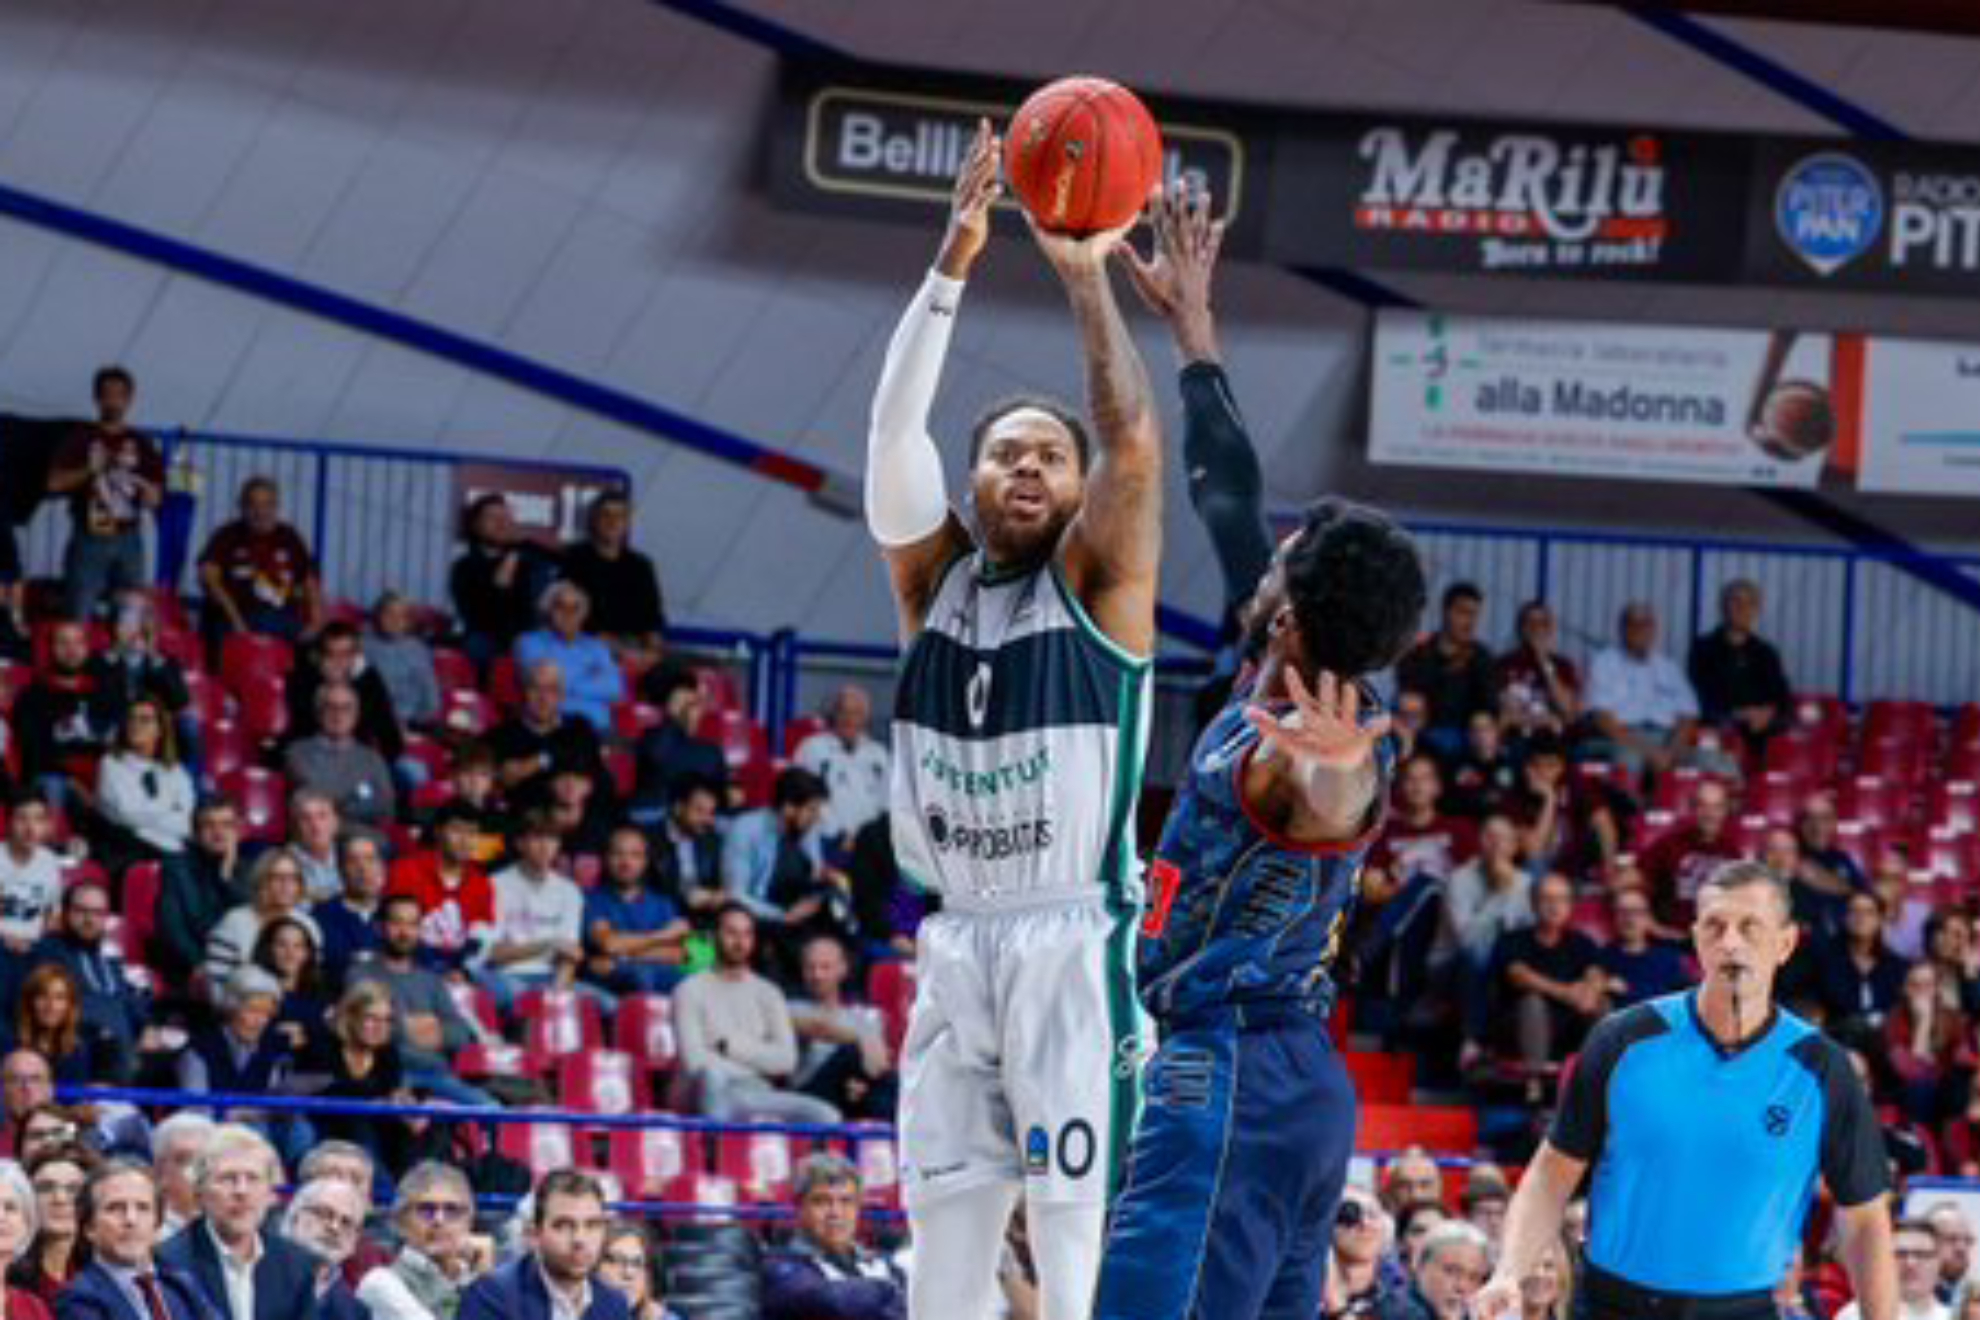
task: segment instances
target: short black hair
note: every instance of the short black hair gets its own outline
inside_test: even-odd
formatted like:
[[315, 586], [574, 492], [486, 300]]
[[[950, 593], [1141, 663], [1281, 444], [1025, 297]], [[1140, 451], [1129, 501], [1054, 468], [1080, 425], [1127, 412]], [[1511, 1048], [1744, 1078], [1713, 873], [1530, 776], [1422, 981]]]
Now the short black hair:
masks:
[[441, 804], [436, 810], [431, 821], [431, 830], [435, 836], [448, 825], [456, 823], [467, 823], [479, 831], [482, 823], [478, 812], [466, 802], [454, 799]]
[[664, 707], [676, 693], [685, 688], [699, 688], [699, 677], [692, 667], [676, 662], [662, 662], [649, 676], [646, 685], [648, 695], [653, 704]]
[[462, 511], [458, 532], [461, 541], [472, 542], [475, 538], [475, 529], [481, 514], [494, 505], [508, 503], [505, 494], [498, 492], [488, 492], [477, 497], [468, 503]]
[[795, 766], [786, 769], [778, 774], [773, 784], [772, 801], [774, 807], [803, 806], [829, 797], [829, 788], [821, 777], [811, 771]]
[[120, 364], [107, 364], [97, 369], [92, 380], [92, 396], [99, 394], [104, 386], [112, 382], [121, 382], [128, 390], [135, 391], [135, 382], [132, 373]]
[[1411, 537], [1383, 513], [1351, 502], [1330, 497], [1311, 504], [1284, 561], [1285, 586], [1308, 662], [1339, 677], [1351, 678], [1382, 669], [1393, 663], [1417, 634], [1428, 591], [1420, 557]]
[[1467, 580], [1452, 583], [1443, 593], [1441, 600], [1441, 609], [1448, 610], [1453, 604], [1463, 601], [1468, 601], [1482, 604], [1484, 598], [1481, 589], [1474, 583]]
[[45, 809], [52, 808], [47, 795], [39, 786], [31, 784], [18, 785], [8, 796], [7, 803], [10, 813], [26, 807], [39, 806]]
[[[1700, 892], [1707, 888], [1728, 891], [1750, 887], [1763, 887], [1773, 893], [1785, 918], [1792, 916], [1793, 900], [1789, 883], [1759, 862], [1741, 859], [1722, 863], [1708, 874], [1700, 885]], [[1882, 916], [1885, 907], [1881, 899], [1872, 891], [1858, 891], [1846, 900], [1846, 904], [1859, 895], [1871, 899]]]
[[1003, 418], [1015, 412], [1028, 409], [1044, 413], [1065, 427], [1073, 438], [1081, 472], [1089, 470], [1091, 462], [1091, 439], [1083, 420], [1073, 408], [1055, 397], [1039, 394], [1020, 394], [1001, 399], [989, 406], [973, 423], [969, 435], [968, 463], [971, 468], [976, 467], [984, 443], [991, 429]]
[[716, 780], [706, 775], [697, 773], [685, 773], [675, 778], [670, 786], [668, 797], [670, 806], [688, 801], [697, 794], [705, 794], [713, 798], [719, 807], [723, 797], [723, 786]]
[[378, 917], [381, 922], [388, 918], [390, 910], [396, 906], [404, 905], [411, 908], [416, 918], [424, 914], [418, 897], [405, 893], [396, 894], [388, 894], [379, 901]]

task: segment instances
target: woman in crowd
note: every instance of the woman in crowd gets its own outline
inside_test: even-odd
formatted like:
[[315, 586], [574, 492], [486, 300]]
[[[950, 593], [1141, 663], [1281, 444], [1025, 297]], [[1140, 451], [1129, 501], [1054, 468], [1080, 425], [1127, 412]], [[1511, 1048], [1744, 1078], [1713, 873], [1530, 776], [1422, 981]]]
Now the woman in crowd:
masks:
[[52, 1310], [57, 1296], [84, 1266], [79, 1246], [78, 1197], [86, 1177], [99, 1158], [81, 1144], [73, 1143], [42, 1151], [26, 1167], [33, 1195], [38, 1229], [26, 1251], [10, 1266], [8, 1284], [36, 1297]]
[[[365, 979], [351, 984], [337, 1004], [331, 1033], [318, 1039], [300, 1068], [321, 1098], [376, 1103], [410, 1104], [414, 1098], [405, 1086], [402, 1061], [393, 1040], [394, 1008], [390, 990], [380, 981]], [[324, 1137], [351, 1141], [364, 1148], [396, 1179], [408, 1166], [416, 1135], [405, 1119], [348, 1115], [321, 1115], [314, 1125]]]
[[1390, 1242], [1391, 1223], [1373, 1194], [1352, 1184], [1344, 1190], [1336, 1212], [1321, 1316], [1328, 1320], [1378, 1315], [1385, 1295], [1381, 1267]]
[[660, 1295], [661, 1274], [658, 1268], [658, 1254], [651, 1235], [643, 1225], [633, 1221], [617, 1220], [608, 1226], [597, 1273], [599, 1279], [622, 1294], [628, 1301], [631, 1320], [675, 1320], [676, 1313], [669, 1309]]
[[[221, 1023], [196, 1031], [177, 1061], [177, 1082], [182, 1091], [218, 1094], [270, 1094], [285, 1090], [296, 1061], [285, 1037], [269, 1029], [282, 1003], [282, 988], [272, 975], [251, 965], [233, 972], [221, 994]], [[287, 1166], [293, 1169], [313, 1142], [309, 1122], [297, 1116], [235, 1110], [230, 1117], [255, 1127], [273, 1144]]]
[[1902, 994], [1884, 1023], [1884, 1043], [1900, 1106], [1913, 1121], [1934, 1127], [1959, 1108], [1958, 1082], [1970, 1080], [1975, 1057], [1965, 1014], [1943, 1003], [1938, 964], [1920, 960], [1905, 973]]
[[114, 750], [97, 764], [96, 806], [100, 824], [96, 839], [97, 857], [112, 874], [119, 874], [134, 862], [158, 859], [183, 852], [190, 838], [197, 791], [191, 776], [178, 759], [175, 731], [167, 708], [155, 698], [141, 697], [127, 706]]
[[306, 891], [305, 871], [300, 858], [288, 847], [273, 848], [257, 859], [249, 876], [250, 903], [231, 909], [214, 928], [207, 941], [203, 966], [210, 992], [217, 997], [235, 971], [248, 962], [264, 926], [286, 916], [301, 924], [321, 949], [321, 932], [313, 918], [301, 909]]
[[1521, 1320], [1565, 1320], [1572, 1312], [1572, 1275], [1568, 1250], [1564, 1242], [1558, 1239], [1548, 1244], [1521, 1288]]
[[9, 1030], [0, 1033], [0, 1055], [21, 1048], [34, 1050], [50, 1061], [57, 1083], [86, 1086], [95, 1074], [94, 1033], [87, 1030], [82, 1020], [80, 990], [72, 974], [60, 964], [45, 963], [31, 971], [21, 983]]
[[324, 1031], [329, 1007], [324, 997], [320, 953], [317, 941], [308, 928], [292, 914], [265, 922], [257, 936], [251, 960], [254, 965], [271, 974], [282, 987], [283, 997], [272, 1028], [286, 1039], [292, 1051], [301, 1052]]
[[39, 1221], [36, 1198], [31, 1181], [20, 1165], [10, 1160], [0, 1160], [0, 1320], [50, 1320], [50, 1311], [41, 1298], [30, 1292], [7, 1284], [5, 1280], [14, 1263], [22, 1258], [38, 1231]]

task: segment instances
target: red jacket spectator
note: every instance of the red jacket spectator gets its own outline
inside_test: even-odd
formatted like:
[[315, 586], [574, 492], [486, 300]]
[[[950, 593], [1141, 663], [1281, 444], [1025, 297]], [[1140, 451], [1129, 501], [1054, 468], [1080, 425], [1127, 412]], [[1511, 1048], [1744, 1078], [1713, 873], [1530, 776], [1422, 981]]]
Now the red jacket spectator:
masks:
[[393, 865], [387, 887], [387, 896], [405, 895], [418, 902], [422, 912], [420, 935], [422, 948], [453, 970], [474, 959], [492, 936], [495, 917], [493, 887], [486, 873], [472, 860], [479, 830], [472, 813], [450, 802], [439, 809], [433, 828], [434, 847], [404, 857]]
[[1642, 865], [1660, 932], [1665, 938], [1685, 938], [1690, 928], [1697, 890], [1719, 864], [1742, 856], [1727, 830], [1731, 809], [1726, 787], [1714, 781], [1704, 781], [1695, 789], [1690, 822], [1656, 840], [1645, 852]]

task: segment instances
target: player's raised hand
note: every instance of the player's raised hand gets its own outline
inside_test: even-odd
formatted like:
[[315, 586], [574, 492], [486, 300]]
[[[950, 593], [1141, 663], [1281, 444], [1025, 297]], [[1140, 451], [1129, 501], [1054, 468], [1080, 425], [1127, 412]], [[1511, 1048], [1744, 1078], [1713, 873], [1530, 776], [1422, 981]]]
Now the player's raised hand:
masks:
[[980, 118], [973, 138], [953, 186], [950, 217], [937, 267], [947, 278], [964, 279], [987, 243], [990, 225], [989, 210], [1003, 190], [1000, 178], [1002, 144], [987, 118]]
[[1113, 252], [1124, 243], [1126, 234], [1134, 227], [1134, 220], [1113, 228], [1082, 235], [1053, 232], [1042, 228], [1025, 212], [1026, 223], [1039, 247], [1062, 280], [1069, 282], [1097, 277], [1104, 279], [1107, 265]]
[[1360, 718], [1361, 706], [1358, 686], [1323, 670], [1317, 676], [1316, 688], [1310, 691], [1295, 669], [1288, 666], [1284, 672], [1293, 710], [1282, 716], [1256, 704], [1247, 708], [1246, 717], [1270, 747], [1300, 764], [1326, 768], [1350, 768], [1366, 760], [1375, 742], [1390, 730], [1391, 720], [1387, 713], [1365, 722]]

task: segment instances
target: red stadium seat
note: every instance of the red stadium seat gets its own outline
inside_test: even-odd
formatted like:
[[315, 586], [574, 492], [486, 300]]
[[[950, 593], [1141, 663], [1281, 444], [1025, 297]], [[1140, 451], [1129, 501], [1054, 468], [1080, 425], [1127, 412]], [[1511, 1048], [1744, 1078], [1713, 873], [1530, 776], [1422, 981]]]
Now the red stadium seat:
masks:
[[867, 1000], [882, 1012], [888, 1046], [898, 1054], [906, 1034], [909, 1017], [916, 991], [915, 967], [911, 962], [891, 960], [875, 963], [867, 976]]
[[[1613, 918], [1608, 899], [1600, 894], [1577, 898], [1571, 911], [1570, 922], [1572, 927], [1600, 943], [1606, 943], [1613, 937]], [[1400, 1099], [1408, 1100], [1406, 1095]]]
[[1924, 778], [1933, 760], [1933, 748], [1929, 739], [1903, 734], [1889, 734], [1865, 740], [1858, 763], [1859, 774], [1876, 776], [1903, 784], [1915, 784]]
[[695, 670], [698, 687], [703, 697], [705, 707], [712, 712], [739, 712], [745, 709], [740, 684], [729, 670], [705, 667]]
[[497, 1150], [530, 1170], [532, 1182], [553, 1170], [573, 1167], [576, 1163], [576, 1144], [572, 1129], [568, 1124], [551, 1122], [515, 1123], [501, 1124]]
[[1631, 850], [1640, 852], [1665, 834], [1676, 828], [1680, 822], [1676, 812], [1663, 809], [1651, 809], [1643, 812], [1633, 821]]
[[741, 795], [744, 807], [752, 809], [769, 805], [774, 789], [775, 777], [787, 764], [782, 762], [773, 762], [766, 758], [754, 758], [735, 769], [733, 777], [734, 783]]
[[458, 690], [475, 690], [478, 684], [478, 674], [472, 659], [462, 651], [449, 647], [432, 647], [431, 651], [437, 686], [443, 694]]
[[1838, 742], [1827, 730], [1796, 727], [1777, 735], [1768, 741], [1765, 757], [1765, 768], [1770, 772], [1783, 772], [1806, 784], [1826, 783], [1834, 776], [1839, 758]]
[[543, 1067], [520, 1046], [501, 1042], [490, 1043], [474, 1042], [462, 1048], [453, 1058], [454, 1070], [465, 1079], [474, 1080], [490, 1077], [529, 1078], [541, 1076]]
[[362, 605], [347, 598], [333, 598], [326, 601], [323, 606], [323, 614], [326, 622], [347, 624], [362, 630], [368, 621], [368, 613]]
[[520, 672], [513, 656], [505, 654], [496, 658], [490, 666], [487, 690], [497, 706], [505, 710], [511, 710], [521, 706], [523, 693]]
[[190, 707], [203, 726], [216, 721], [233, 717], [237, 704], [231, 694], [218, 680], [202, 672], [188, 671], [185, 676], [190, 698]]
[[1843, 818], [1860, 822], [1886, 832], [1903, 826], [1908, 818], [1908, 791], [1902, 782], [1873, 775], [1859, 775], [1843, 782], [1837, 797], [1838, 814]]
[[791, 1194], [791, 1179], [794, 1163], [790, 1136], [780, 1132], [723, 1132], [717, 1136], [717, 1173], [735, 1183], [746, 1202], [756, 1204], [787, 1204]]
[[691, 1171], [678, 1178], [661, 1190], [661, 1200], [675, 1205], [699, 1207], [716, 1212], [702, 1215], [688, 1214], [680, 1222], [727, 1222], [730, 1217], [718, 1212], [737, 1206], [739, 1202], [739, 1189], [732, 1178], [700, 1171]]
[[271, 675], [286, 676], [294, 668], [294, 651], [289, 642], [263, 634], [232, 632], [222, 640], [220, 675], [227, 687], [238, 694], [242, 692], [245, 681], [254, 677]]
[[413, 791], [410, 800], [411, 809], [417, 814], [431, 813], [455, 797], [454, 784], [440, 779], [421, 785]]
[[276, 672], [241, 677], [233, 688], [241, 701], [241, 723], [247, 736], [254, 742], [263, 743], [277, 741], [287, 733], [289, 726], [289, 709], [286, 696], [286, 678]]
[[1980, 882], [1980, 838], [1943, 826], [1932, 826], [1926, 831], [1916, 858], [1917, 863], [1937, 877], [1964, 885]]
[[559, 1061], [557, 1072], [558, 1093], [563, 1104], [570, 1108], [606, 1115], [623, 1115], [652, 1107], [645, 1073], [633, 1056], [622, 1051], [598, 1049], [567, 1055]]
[[499, 1013], [495, 996], [485, 988], [470, 981], [449, 981], [445, 984], [457, 1010], [465, 1018], [480, 1025], [491, 1037], [499, 1037], [501, 1033]]
[[216, 781], [253, 763], [255, 749], [244, 728], [235, 720], [221, 719], [202, 723], [204, 766], [205, 773]]
[[656, 994], [637, 994], [621, 998], [613, 1027], [613, 1047], [636, 1058], [649, 1072], [670, 1073], [678, 1061], [678, 1043], [672, 1019], [672, 1001], [668, 996]]
[[1936, 712], [1930, 704], [1920, 701], [1898, 700], [1873, 700], [1866, 706], [1863, 729], [1865, 742], [1887, 737], [1897, 737], [1912, 741], [1930, 742], [1936, 734]]
[[15, 661], [0, 659], [0, 713], [10, 713], [15, 700], [21, 692], [33, 682], [33, 671], [29, 665]]
[[829, 728], [826, 721], [818, 716], [806, 715], [794, 717], [785, 727], [783, 755], [787, 757], [795, 757], [797, 748], [808, 738]]
[[1980, 742], [1980, 702], [1968, 701], [1955, 710], [1951, 724], [1950, 737], [1953, 744]]
[[516, 1006], [518, 1015], [526, 1022], [525, 1048], [534, 1059], [557, 1060], [581, 1051], [596, 1049], [603, 1045], [602, 1021], [596, 1001], [569, 990], [533, 990], [520, 996]]
[[443, 701], [443, 722], [448, 730], [472, 736], [486, 734], [500, 722], [500, 716], [495, 704], [489, 697], [474, 689], [457, 689], [444, 694]]
[[286, 809], [287, 785], [281, 773], [249, 765], [218, 779], [219, 787], [241, 810], [243, 838], [278, 844], [287, 836]]
[[162, 885], [162, 867], [157, 861], [133, 863], [125, 872], [120, 910], [123, 918], [119, 933], [125, 961], [130, 964], [147, 964], [149, 944], [157, 928], [157, 912]]
[[188, 673], [205, 670], [206, 656], [204, 643], [197, 633], [181, 628], [161, 627], [157, 635], [157, 649], [160, 654], [176, 662]]
[[620, 702], [612, 708], [613, 728], [618, 737], [629, 743], [637, 742], [642, 735], [666, 720], [664, 712], [658, 707], [639, 701]]
[[1980, 784], [1964, 779], [1947, 779], [1933, 782], [1928, 792], [1927, 821], [1929, 825], [1950, 827], [1958, 831], [1971, 833], [1980, 830]]
[[1833, 740], [1839, 740], [1847, 733], [1849, 725], [1849, 712], [1847, 706], [1836, 696], [1824, 694], [1798, 694], [1794, 699], [1794, 722], [1797, 726], [1823, 731]]
[[171, 586], [153, 586], [144, 592], [150, 599], [154, 615], [162, 631], [190, 632], [192, 621], [179, 594]]
[[1848, 853], [1866, 875], [1870, 874], [1881, 847], [1881, 832], [1874, 826], [1860, 820], [1841, 820], [1837, 825], [1836, 846]]
[[1729, 823], [1727, 829], [1728, 837], [1735, 849], [1745, 855], [1757, 855], [1763, 846], [1766, 833], [1777, 824], [1763, 814], [1750, 812], [1734, 817]]
[[404, 737], [404, 755], [420, 762], [427, 770], [431, 781], [437, 781], [447, 774], [451, 765], [451, 755], [446, 747], [438, 741], [423, 734], [409, 731]]
[[606, 746], [602, 752], [603, 762], [613, 782], [617, 795], [622, 799], [630, 798], [634, 790], [637, 768], [633, 751], [621, 746]]
[[1358, 1097], [1362, 1103], [1406, 1104], [1410, 1101], [1414, 1075], [1414, 1060], [1407, 1055], [1383, 1053], [1347, 1052], [1344, 1057], [1349, 1075], [1353, 1079]]
[[769, 759], [767, 736], [762, 726], [740, 711], [728, 710], [711, 710], [704, 713], [696, 729], [696, 736], [721, 747], [728, 766], [734, 772], [752, 761]]
[[1945, 769], [1949, 778], [1965, 780], [1980, 780], [1980, 741], [1968, 742], [1956, 742], [1948, 753]]
[[612, 1170], [631, 1197], [643, 1200], [658, 1200], [665, 1196], [670, 1185], [691, 1174], [700, 1163], [699, 1136], [675, 1129], [665, 1128], [615, 1129], [608, 1136], [609, 1161]]
[[1790, 771], [1770, 769], [1749, 781], [1745, 789], [1744, 810], [1747, 814], [1762, 816], [1773, 824], [1791, 825], [1802, 802], [1809, 794], [1808, 782]]
[[884, 1124], [864, 1123], [856, 1125], [850, 1156], [861, 1174], [863, 1198], [867, 1205], [890, 1209], [899, 1209], [901, 1195], [896, 1137], [892, 1128]]
[[1477, 1119], [1473, 1109], [1455, 1107], [1365, 1104], [1360, 1109], [1357, 1149], [1367, 1151], [1400, 1150], [1412, 1145], [1420, 1145], [1433, 1152], [1470, 1156], [1477, 1144]]

